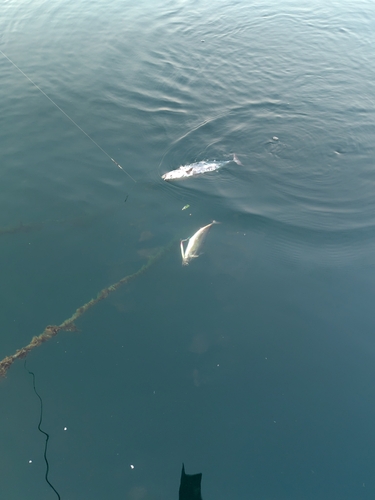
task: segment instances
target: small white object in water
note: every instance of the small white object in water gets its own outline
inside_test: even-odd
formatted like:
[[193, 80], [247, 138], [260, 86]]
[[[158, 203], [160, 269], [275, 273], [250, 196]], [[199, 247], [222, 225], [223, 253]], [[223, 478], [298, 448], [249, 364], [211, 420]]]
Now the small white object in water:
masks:
[[[182, 265], [188, 265], [191, 259], [199, 257], [198, 251], [202, 244], [208, 231], [213, 224], [217, 224], [219, 222], [213, 221], [211, 223], [201, 228], [191, 237], [180, 241], [180, 246], [182, 258]], [[185, 250], [183, 243], [188, 241], [188, 243]]]

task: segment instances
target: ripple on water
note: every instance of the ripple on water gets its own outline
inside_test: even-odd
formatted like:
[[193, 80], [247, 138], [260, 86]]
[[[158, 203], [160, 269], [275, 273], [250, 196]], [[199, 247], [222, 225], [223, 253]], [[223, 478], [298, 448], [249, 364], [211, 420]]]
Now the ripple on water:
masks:
[[273, 241], [275, 252], [282, 250], [294, 257], [303, 258], [314, 250], [317, 259], [324, 257], [337, 262], [360, 257], [372, 250], [375, 233], [375, 215], [373, 195], [374, 179], [370, 170], [353, 163], [360, 161], [361, 137], [354, 133], [350, 136], [340, 135], [340, 126], [335, 130], [326, 130], [323, 122], [316, 117], [300, 115], [296, 121], [294, 113], [278, 103], [270, 101], [251, 104], [245, 108], [238, 107], [200, 123], [175, 141], [166, 152], [159, 166], [157, 176], [180, 165], [206, 159], [215, 160], [229, 160], [233, 152], [237, 153], [243, 165], [232, 163], [217, 171], [203, 176], [175, 183], [161, 183], [168, 196], [184, 196], [196, 201], [204, 199], [206, 205], [213, 204], [219, 206], [223, 217], [242, 217], [243, 223], [267, 231], [274, 236]]

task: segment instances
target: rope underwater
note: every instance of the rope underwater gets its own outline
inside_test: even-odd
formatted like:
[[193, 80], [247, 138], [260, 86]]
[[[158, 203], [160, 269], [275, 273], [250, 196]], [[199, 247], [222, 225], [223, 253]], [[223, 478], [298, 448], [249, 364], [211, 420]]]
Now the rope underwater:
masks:
[[29, 344], [18, 350], [12, 355], [5, 357], [0, 363], [0, 377], [5, 377], [8, 370], [17, 359], [23, 359], [35, 348], [54, 337], [61, 331], [76, 331], [78, 330], [75, 324], [76, 320], [99, 302], [107, 298], [112, 293], [116, 291], [123, 285], [141, 275], [166, 253], [172, 246], [176, 242], [173, 240], [169, 245], [163, 248], [153, 256], [148, 259], [147, 263], [142, 266], [139, 270], [132, 274], [126, 276], [117, 282], [103, 289], [98, 293], [96, 298], [92, 299], [82, 306], [78, 308], [72, 316], [64, 321], [59, 325], [48, 325], [40, 335], [33, 337]]
[[37, 84], [16, 65], [0, 48], [0, 52], [15, 68], [38, 90], [62, 113], [95, 145], [119, 168], [136, 184], [137, 182], [124, 168], [103, 149], [96, 141], [75, 122], [60, 106], [40, 88]]

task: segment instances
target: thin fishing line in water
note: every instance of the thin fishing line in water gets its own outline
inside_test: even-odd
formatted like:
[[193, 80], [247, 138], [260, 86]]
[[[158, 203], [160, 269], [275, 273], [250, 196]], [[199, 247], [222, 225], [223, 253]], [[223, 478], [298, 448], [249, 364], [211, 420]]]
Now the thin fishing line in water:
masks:
[[40, 417], [38, 425], [38, 429], [45, 437], [44, 460], [45, 458], [46, 468], [45, 479], [50, 487], [56, 494], [59, 500], [61, 500], [60, 495], [51, 483], [48, 478], [49, 468], [49, 463], [47, 457], [47, 453], [49, 437], [49, 434], [42, 430], [41, 426], [43, 418], [43, 402], [41, 397], [37, 391], [36, 388], [35, 378], [35, 374], [28, 369], [26, 365], [26, 359], [23, 364], [25, 369], [33, 378], [33, 388], [35, 393], [39, 399], [40, 403]]
[[181, 141], [186, 138], [192, 133], [196, 131], [202, 127], [214, 121], [223, 117], [224, 116], [229, 115], [227, 111], [219, 113], [218, 114], [214, 116], [204, 120], [193, 127], [181, 136], [174, 140], [171, 145], [167, 148], [162, 157], [159, 164], [158, 169], [158, 170], [160, 174], [161, 166], [166, 156], [173, 147]]
[[19, 72], [28, 80], [62, 113], [95, 145], [119, 168], [135, 183], [137, 182], [124, 168], [103, 149], [90, 135], [86, 132], [55, 102], [27, 75], [2, 51], [0, 49], [0, 52]]

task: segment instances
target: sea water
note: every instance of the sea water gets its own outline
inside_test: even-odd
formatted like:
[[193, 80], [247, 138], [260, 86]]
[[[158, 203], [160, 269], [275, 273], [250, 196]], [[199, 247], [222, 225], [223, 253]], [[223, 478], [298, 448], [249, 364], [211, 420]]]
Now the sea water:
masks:
[[[77, 321], [78, 332], [62, 332], [27, 356], [27, 368], [35, 373], [37, 390], [43, 400], [43, 428], [48, 434], [49, 480], [63, 499], [177, 499], [182, 461], [188, 473], [203, 472], [202, 493], [204, 500], [373, 499], [375, 492], [374, 378], [375, 154], [375, 6], [371, 1], [198, 1], [8, 0], [0, 8], [0, 277], [1, 322], [0, 359], [15, 352], [50, 325], [58, 325], [105, 287], [138, 270], [153, 253], [175, 241], [170, 250], [146, 272], [94, 307]], [[16, 361], [0, 384], [0, 489], [7, 500], [56, 498], [45, 479], [44, 435], [39, 432], [40, 404], [22, 360]], [[163, 173], [196, 161], [228, 161], [235, 152], [241, 162], [181, 183], [164, 183]], [[213, 220], [221, 221], [210, 230], [199, 258], [182, 268], [179, 242]]]

